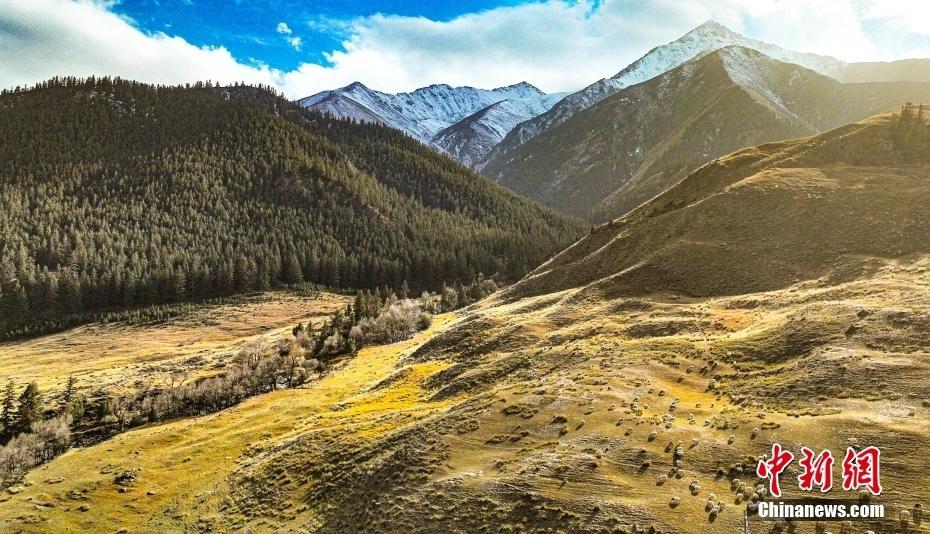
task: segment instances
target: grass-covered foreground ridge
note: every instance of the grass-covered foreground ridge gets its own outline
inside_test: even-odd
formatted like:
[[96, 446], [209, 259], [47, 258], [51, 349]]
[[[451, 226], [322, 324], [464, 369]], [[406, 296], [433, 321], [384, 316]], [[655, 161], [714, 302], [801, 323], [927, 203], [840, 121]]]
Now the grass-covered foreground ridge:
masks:
[[[353, 439], [361, 443], [438, 410], [448, 403], [426, 401], [418, 379], [443, 368], [434, 363], [408, 366], [405, 377], [381, 388], [372, 388], [390, 374], [398, 360], [430, 334], [426, 333], [398, 344], [362, 349], [355, 357], [336, 365], [329, 374], [303, 389], [279, 391], [251, 399], [235, 407], [216, 414], [133, 430], [93, 447], [69, 451], [51, 463], [30, 473], [23, 484], [6, 493], [3, 505], [4, 529], [63, 532], [76, 530], [101, 531], [124, 529], [135, 532], [195, 530], [223, 518], [230, 496], [242, 482], [238, 477], [244, 476], [277, 444], [308, 432], [322, 434], [339, 431], [349, 445]], [[125, 485], [115, 484], [115, 477], [127, 470], [134, 470], [137, 479]], [[439, 317], [432, 328], [440, 328], [453, 318], [447, 315]], [[298, 488], [301, 483], [279, 481], [283, 484]]]
[[[305, 316], [307, 320], [273, 336], [256, 336], [233, 353], [213, 353], [210, 358], [200, 355], [180, 361], [162, 361], [158, 365], [146, 367], [147, 373], [132, 376], [130, 384], [81, 383], [74, 374], [69, 374], [64, 385], [45, 398], [37, 380], [26, 374], [27, 383], [18, 394], [14, 376], [9, 377], [0, 400], [0, 490], [18, 483], [26, 472], [64, 452], [72, 444], [87, 446], [132, 428], [182, 417], [199, 416], [223, 410], [256, 396], [281, 390], [301, 387], [325, 374], [329, 365], [342, 358], [353, 358], [361, 347], [402, 341], [429, 327], [436, 311], [451, 311], [497, 289], [493, 280], [480, 279], [458, 291], [445, 286], [441, 295], [422, 294], [419, 298], [398, 297], [390, 292], [382, 299], [380, 290], [359, 292], [351, 300], [317, 292], [314, 298], [290, 299], [306, 305]], [[270, 294], [239, 302], [256, 313], [269, 300], [286, 299], [292, 295]], [[212, 315], [226, 320], [233, 306], [207, 308], [182, 320], [188, 321], [198, 314], [206, 323]], [[348, 301], [342, 309], [336, 309], [326, 318], [314, 321], [312, 317], [340, 301]], [[119, 475], [118, 481], [135, 480], [135, 471], [127, 470]], [[27, 352], [20, 359], [31, 360]]]
[[[808, 281], [778, 291], [731, 297], [691, 298], [670, 293], [602, 301], [576, 289], [509, 302], [495, 300], [435, 318], [431, 327], [408, 341], [362, 349], [357, 356], [332, 365], [326, 375], [304, 387], [258, 396], [221, 412], [132, 430], [93, 447], [73, 449], [34, 471], [1, 498], [0, 525], [11, 532], [116, 531], [204, 531], [427, 532], [464, 530], [634, 532], [738, 532], [747, 501], [734, 478], [755, 492], [754, 461], [774, 443], [839, 451], [852, 444], [875, 444], [883, 449], [883, 502], [891, 517], [930, 500], [926, 482], [930, 467], [920, 445], [930, 433], [925, 384], [928, 374], [926, 328], [930, 263], [926, 260], [890, 263], [872, 277], [834, 285]], [[796, 464], [783, 476], [785, 496], [796, 497]], [[864, 533], [881, 525], [857, 522], [852, 529], [824, 524], [832, 532]], [[751, 521], [751, 532], [770, 532], [772, 525]], [[794, 531], [815, 533], [814, 523], [803, 523]], [[135, 480], [117, 481], [127, 469], [135, 472]]]

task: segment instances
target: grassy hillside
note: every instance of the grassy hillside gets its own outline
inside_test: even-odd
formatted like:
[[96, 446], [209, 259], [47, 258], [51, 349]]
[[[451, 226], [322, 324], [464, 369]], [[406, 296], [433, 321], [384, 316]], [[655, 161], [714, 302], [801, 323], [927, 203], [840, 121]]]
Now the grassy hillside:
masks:
[[[273, 503], [264, 496], [254, 500], [243, 513], [233, 513], [231, 497], [253, 485], [247, 471], [265, 469], [276, 448], [308, 432], [323, 439], [338, 431], [342, 448], [387, 435], [399, 426], [419, 420], [447, 406], [449, 402], [429, 402], [422, 391], [420, 380], [444, 367], [433, 363], [408, 366], [409, 374], [380, 388], [372, 388], [391, 373], [400, 358], [430, 334], [422, 334], [419, 338], [385, 347], [365, 348], [353, 359], [336, 365], [330, 374], [305, 389], [280, 391], [246, 401], [237, 407], [204, 417], [150, 426], [122, 434], [100, 445], [70, 451], [52, 463], [33, 471], [24, 484], [0, 495], [0, 524], [3, 531], [62, 532], [86, 531], [169, 532], [210, 530], [229, 531], [237, 524], [269, 524], [262, 518], [280, 508], [282, 518], [300, 512], [304, 521], [316, 521], [305, 504], [285, 499]], [[273, 493], [297, 495], [311, 477], [309, 470], [298, 480], [279, 479], [267, 489]], [[129, 468], [138, 471], [138, 479], [129, 487], [113, 484], [114, 476]], [[441, 328], [453, 318], [448, 315], [437, 319], [433, 329]], [[228, 317], [218, 314], [215, 319], [225, 325]], [[133, 371], [124, 367], [121, 372], [130, 377]]]
[[389, 128], [334, 120], [304, 110], [259, 88], [159, 87], [111, 79], [61, 79], [29, 89], [0, 93], [0, 160], [0, 194], [7, 204], [0, 214], [0, 337], [24, 335], [83, 321], [102, 311], [182, 301], [195, 301], [306, 281], [339, 288], [399, 286], [406, 279], [415, 291], [472, 279], [480, 272], [514, 279], [575, 239], [580, 225], [498, 186]]
[[[311, 531], [316, 532], [558, 531], [707, 533], [739, 532], [746, 500], [731, 488], [735, 478], [755, 489], [754, 461], [775, 442], [841, 451], [849, 444], [874, 444], [882, 448], [883, 503], [894, 529], [899, 512], [930, 501], [927, 458], [921, 445], [930, 434], [930, 419], [923, 385], [928, 378], [930, 257], [910, 262], [888, 262], [883, 270], [850, 283], [799, 284], [776, 292], [708, 299], [675, 298], [671, 295], [605, 300], [579, 289], [502, 303], [494, 300], [454, 317], [441, 315], [428, 331], [397, 345], [367, 348], [309, 386], [254, 398], [220, 413], [137, 429], [95, 446], [73, 450], [29, 474], [23, 484], [0, 496], [0, 527], [11, 532]], [[796, 462], [782, 478], [786, 497], [798, 497]], [[139, 478], [126, 486], [114, 478], [124, 469], [136, 469]], [[684, 447], [680, 478], [672, 473], [676, 443]], [[857, 521], [854, 532], [881, 531], [882, 523]], [[750, 533], [770, 533], [772, 524], [752, 520]], [[815, 534], [814, 523], [801, 523], [794, 532]], [[830, 496], [852, 498], [857, 494], [836, 489]], [[711, 499], [719, 513], [711, 519], [707, 504]], [[820, 526], [841, 533], [840, 523]]]
[[746, 146], [815, 134], [886, 110], [906, 102], [930, 101], [930, 84], [910, 82], [844, 84], [799, 66], [776, 61], [756, 51], [730, 46], [711, 53], [646, 82], [625, 89], [576, 114], [571, 119], [540, 134], [524, 144], [488, 163], [481, 171], [518, 192], [573, 215], [602, 221], [622, 215], [658, 194], [706, 162]]
[[318, 325], [351, 300], [347, 297], [330, 294], [308, 297], [279, 292], [271, 292], [242, 299], [238, 302], [198, 307], [177, 317], [155, 324], [129, 324], [125, 322], [85, 325], [65, 331], [21, 341], [0, 343], [0, 368], [4, 377], [22, 385], [34, 380], [50, 399], [63, 391], [70, 376], [82, 387], [109, 393], [164, 387], [163, 381], [172, 371], [181, 371], [193, 378], [216, 373], [244, 346], [258, 338], [279, 335], [301, 322], [315, 321]]
[[[887, 113], [816, 136], [744, 149], [710, 163], [659, 196], [620, 219], [604, 225], [529, 275], [513, 289], [516, 294], [537, 294], [585, 286], [608, 295], [642, 295], [664, 290], [695, 296], [726, 295], [782, 288], [799, 281], [817, 279], [848, 280], [874, 270], [886, 258], [901, 258], [930, 251], [930, 225], [923, 214], [930, 212], [930, 156], [926, 120], [911, 119], [903, 137], [899, 119]], [[928, 113], [913, 109], [908, 116]]]

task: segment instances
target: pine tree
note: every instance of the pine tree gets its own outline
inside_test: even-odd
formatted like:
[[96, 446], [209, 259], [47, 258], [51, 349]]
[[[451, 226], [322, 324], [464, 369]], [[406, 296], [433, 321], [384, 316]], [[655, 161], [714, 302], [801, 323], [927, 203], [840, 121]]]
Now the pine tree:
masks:
[[312, 321], [308, 321], [305, 332], [306, 336], [311, 340], [314, 340], [315, 333], [314, 326]]
[[74, 398], [75, 391], [76, 387], [76, 379], [73, 375], [69, 375], [62, 398], [63, 407], [66, 407]]
[[344, 315], [345, 315], [344, 329], [346, 332], [357, 322], [356, 315], [354, 308], [352, 304], [348, 304], [345, 309]]
[[35, 382], [30, 382], [18, 398], [19, 405], [14, 418], [13, 425], [14, 430], [18, 433], [30, 432], [33, 424], [40, 421], [42, 417], [42, 401], [38, 386]]
[[356, 323], [363, 317], [364, 310], [366, 305], [364, 292], [358, 291], [355, 296], [354, 303], [354, 317]]
[[15, 394], [13, 381], [9, 380], [6, 385], [4, 392], [2, 403], [2, 412], [0, 412], [0, 425], [2, 425], [2, 435], [5, 440], [12, 436], [14, 432], [15, 410]]
[[407, 299], [409, 298], [410, 290], [407, 280], [405, 279], [402, 284], [400, 290], [400, 295], [399, 295], [401, 299]]
[[371, 306], [368, 317], [372, 317], [377, 315], [382, 307], [384, 302], [380, 288], [375, 288], [372, 298]]
[[344, 320], [344, 315], [345, 315], [343, 311], [335, 311], [331, 318], [331, 333], [341, 332], [343, 328]]

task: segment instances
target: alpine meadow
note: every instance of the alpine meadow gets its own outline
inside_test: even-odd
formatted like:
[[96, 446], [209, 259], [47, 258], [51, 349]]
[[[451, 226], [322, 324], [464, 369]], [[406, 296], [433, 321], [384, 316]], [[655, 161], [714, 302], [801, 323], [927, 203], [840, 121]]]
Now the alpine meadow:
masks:
[[464, 2], [281, 2], [0, 0], [0, 494], [0, 531], [14, 533], [608, 533], [861, 534], [930, 532], [922, 510], [930, 501], [930, 69], [925, 5], [904, 1], [664, 2], [532, 0]]

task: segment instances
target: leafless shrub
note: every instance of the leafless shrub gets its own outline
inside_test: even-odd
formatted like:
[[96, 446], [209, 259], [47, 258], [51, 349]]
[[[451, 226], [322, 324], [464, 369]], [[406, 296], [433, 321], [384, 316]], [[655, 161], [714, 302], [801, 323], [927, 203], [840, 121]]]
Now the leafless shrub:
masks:
[[0, 447], [0, 485], [7, 485], [19, 479], [30, 469], [48, 460], [65, 451], [71, 445], [71, 436], [70, 427], [72, 420], [70, 414], [65, 414], [55, 418], [35, 423], [32, 427], [32, 432], [22, 433], [11, 438], [4, 446]]
[[422, 310], [419, 302], [407, 298], [393, 303], [388, 306], [375, 318], [369, 318], [363, 319], [350, 330], [349, 337], [358, 343], [377, 344], [390, 343], [407, 339], [418, 331], [426, 328], [431, 324], [432, 315]]

